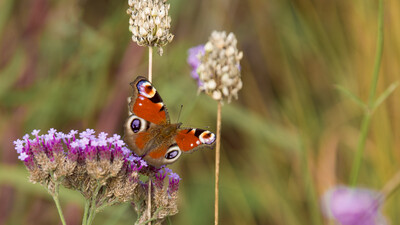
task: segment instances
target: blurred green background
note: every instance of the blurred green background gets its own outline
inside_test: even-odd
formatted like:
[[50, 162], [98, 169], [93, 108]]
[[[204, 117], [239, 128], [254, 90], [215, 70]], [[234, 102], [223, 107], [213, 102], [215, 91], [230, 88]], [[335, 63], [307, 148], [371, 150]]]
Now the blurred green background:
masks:
[[[163, 56], [154, 55], [153, 82], [168, 107], [172, 122], [177, 120], [181, 103], [184, 107], [180, 119], [185, 125], [215, 130], [217, 104], [206, 95], [197, 96], [196, 83], [190, 76], [190, 69], [186, 62], [188, 48], [206, 42], [212, 30], [224, 30], [235, 33], [244, 56], [241, 64], [244, 87], [239, 94], [239, 100], [223, 106], [222, 121], [222, 156], [220, 182], [220, 224], [246, 224], [301, 225], [334, 224], [323, 218], [319, 208], [319, 198], [330, 186], [347, 183], [359, 135], [359, 129], [363, 112], [361, 108], [335, 89], [335, 85], [340, 85], [367, 101], [376, 50], [378, 2], [374, 0], [250, 0], [246, 1], [234, 0], [169, 0], [174, 41], [165, 47]], [[46, 131], [52, 127], [65, 132], [74, 129], [93, 128], [97, 131], [122, 134], [122, 126], [127, 114], [126, 98], [131, 94], [129, 83], [138, 75], [147, 75], [147, 49], [138, 46], [131, 41], [128, 29], [127, 1], [99, 0], [64, 1], [48, 0], [1, 0], [0, 6], [0, 224], [59, 224], [57, 211], [51, 198], [40, 185], [29, 183], [24, 165], [18, 161], [12, 142], [35, 129]], [[399, 168], [400, 91], [396, 90], [378, 109], [373, 117], [358, 185], [379, 190]], [[184, 156], [170, 167], [181, 176], [179, 214], [171, 218], [172, 224], [212, 224], [214, 215], [214, 150], [205, 150]], [[385, 43], [378, 94], [400, 78], [400, 2], [396, 0], [385, 0], [384, 39]], [[133, 224], [136, 216], [128, 204], [112, 207], [97, 215], [94, 224]], [[83, 198], [77, 193], [62, 189], [60, 198], [68, 224], [80, 224], [83, 210]], [[394, 224], [400, 224], [400, 195], [394, 194], [384, 205], [384, 215]]]

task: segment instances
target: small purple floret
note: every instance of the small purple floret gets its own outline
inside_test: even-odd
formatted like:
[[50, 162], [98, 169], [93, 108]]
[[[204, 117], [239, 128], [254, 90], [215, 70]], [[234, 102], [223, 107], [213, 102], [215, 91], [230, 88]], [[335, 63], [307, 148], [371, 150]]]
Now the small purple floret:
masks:
[[202, 86], [202, 83], [199, 78], [199, 74], [197, 73], [197, 69], [198, 67], [201, 63], [199, 57], [200, 55], [204, 55], [205, 54], [204, 45], [198, 45], [188, 50], [188, 56], [187, 61], [189, 65], [190, 65], [192, 69], [191, 74], [192, 77], [197, 80], [198, 84], [198, 86]]
[[[18, 159], [24, 162], [28, 169], [34, 168], [35, 164], [35, 155], [44, 152], [49, 159], [50, 160], [54, 160], [55, 154], [63, 153], [67, 159], [73, 161], [78, 161], [79, 163], [83, 163], [87, 160], [114, 160], [116, 159], [125, 161], [131, 169], [131, 171], [138, 171], [148, 166], [146, 162], [132, 153], [128, 148], [124, 147], [125, 144], [120, 135], [115, 134], [109, 138], [107, 133], [102, 132], [96, 137], [94, 129], [87, 129], [79, 134], [77, 130], [72, 130], [67, 134], [60, 132], [53, 128], [51, 128], [47, 134], [39, 135], [40, 130], [35, 130], [31, 133], [35, 139], [31, 140], [29, 138], [29, 134], [24, 135], [23, 140], [19, 139], [13, 142], [18, 155]], [[78, 134], [79, 138], [74, 137]]]
[[164, 184], [164, 180], [167, 174], [166, 170], [163, 169], [165, 168], [162, 168], [158, 170], [159, 171], [155, 173], [155, 177], [156, 179], [154, 180], [154, 184], [157, 188], [162, 189]]
[[23, 137], [23, 138], [25, 141], [29, 139], [30, 135], [29, 134], [25, 134]]
[[26, 153], [27, 152], [23, 152], [19, 155], [18, 159], [22, 160], [20, 161], [25, 161], [25, 159], [29, 157]]
[[197, 68], [200, 64], [201, 63], [198, 57], [198, 55], [200, 52], [203, 56], [204, 52], [205, 54], [204, 45], [199, 45], [194, 47], [193, 47], [188, 50], [188, 57], [187, 61], [189, 65], [193, 68]]
[[40, 131], [41, 130], [38, 130], [34, 129], [31, 134], [34, 136], [37, 136]]
[[47, 132], [52, 136], [58, 131], [56, 129], [52, 128]]
[[169, 193], [173, 193], [177, 191], [178, 191], [179, 187], [179, 182], [181, 179], [178, 174], [174, 173], [170, 173], [169, 176], [169, 190], [168, 188]]

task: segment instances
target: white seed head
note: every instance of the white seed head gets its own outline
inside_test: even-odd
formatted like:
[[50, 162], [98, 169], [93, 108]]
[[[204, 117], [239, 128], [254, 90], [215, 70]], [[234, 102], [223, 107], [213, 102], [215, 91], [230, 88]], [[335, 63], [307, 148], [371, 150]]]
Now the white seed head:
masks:
[[211, 42], [207, 42], [204, 47], [205, 51], [207, 52], [211, 52], [213, 48], [213, 46]]
[[215, 81], [216, 80], [209, 80], [206, 84], [207, 88], [210, 89], [215, 89], [217, 85]]
[[[132, 33], [132, 40], [138, 43], [138, 45], [143, 46], [156, 47], [161, 48], [173, 40], [174, 35], [170, 34], [170, 27], [171, 19], [168, 14], [169, 9], [170, 5], [166, 3], [166, 0], [128, 0], [129, 10], [128, 8], [127, 12], [130, 16], [129, 23], [130, 24], [129, 29]], [[162, 49], [157, 52], [162, 52]]]
[[216, 90], [214, 92], [213, 90], [212, 97], [213, 99], [217, 100], [221, 100], [221, 98], [222, 96], [220, 91]]
[[198, 55], [201, 63], [197, 68], [197, 71], [200, 81], [204, 84], [199, 87], [199, 91], [203, 91], [209, 95], [214, 99], [218, 101], [222, 101], [226, 100], [230, 102], [232, 98], [238, 99], [238, 92], [242, 87], [240, 65], [240, 61], [244, 54], [237, 49], [237, 41], [235, 35], [232, 33], [227, 34], [224, 32], [213, 31], [208, 41], [204, 47], [205, 52], [204, 55]]
[[157, 30], [156, 35], [157, 37], [161, 37], [162, 35], [162, 29], [160, 28], [158, 29]]

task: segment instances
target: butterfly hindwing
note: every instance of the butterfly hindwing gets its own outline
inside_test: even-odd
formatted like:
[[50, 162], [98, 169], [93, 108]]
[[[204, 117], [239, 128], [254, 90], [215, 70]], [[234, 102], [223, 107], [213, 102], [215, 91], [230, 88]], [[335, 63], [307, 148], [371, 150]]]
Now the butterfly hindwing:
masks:
[[128, 146], [136, 155], [140, 156], [146, 154], [148, 150], [146, 147], [149, 142], [151, 141], [152, 137], [150, 126], [151, 127], [156, 125], [148, 121], [144, 120], [144, 119], [132, 114], [127, 119], [124, 125], [124, 140]]
[[186, 152], [191, 152], [200, 148], [201, 147], [208, 147], [212, 148], [215, 144], [216, 139], [215, 134], [207, 130], [191, 128], [188, 128], [184, 129], [180, 129], [175, 137], [175, 140], [181, 151]]
[[162, 99], [157, 91], [153, 86], [145, 77], [138, 76], [135, 81], [131, 83], [133, 90], [133, 95], [130, 100], [129, 107], [130, 112], [152, 123], [157, 124], [166, 124], [170, 123], [168, 113], [166, 107], [163, 102]]

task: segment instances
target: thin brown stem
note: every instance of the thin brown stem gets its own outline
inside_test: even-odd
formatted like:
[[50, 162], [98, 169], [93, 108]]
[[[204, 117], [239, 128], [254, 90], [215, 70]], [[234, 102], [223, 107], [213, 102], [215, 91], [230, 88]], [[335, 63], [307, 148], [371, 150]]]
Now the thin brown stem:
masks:
[[218, 225], [219, 209], [219, 176], [220, 156], [221, 136], [221, 117], [222, 105], [221, 101], [218, 102], [217, 119], [217, 129], [216, 146], [216, 150], [215, 169], [215, 225]]
[[152, 65], [153, 47], [149, 46], [149, 60], [148, 75], [148, 79], [151, 83], [152, 81]]
[[[149, 176], [148, 187], [148, 198], [147, 211], [148, 217], [150, 220], [151, 216], [151, 187], [152, 181], [151, 183], [151, 179]], [[151, 46], [149, 46], [149, 60], [148, 75], [148, 79], [151, 83], [152, 81], [152, 65], [153, 47]], [[151, 225], [151, 219], [148, 223], [148, 225]]]
[[148, 225], [151, 225], [151, 220], [150, 220], [151, 216], [151, 185], [152, 183], [150, 178], [149, 176], [148, 189], [148, 197], [147, 212], [148, 215], [147, 215], [150, 221], [148, 222]]

